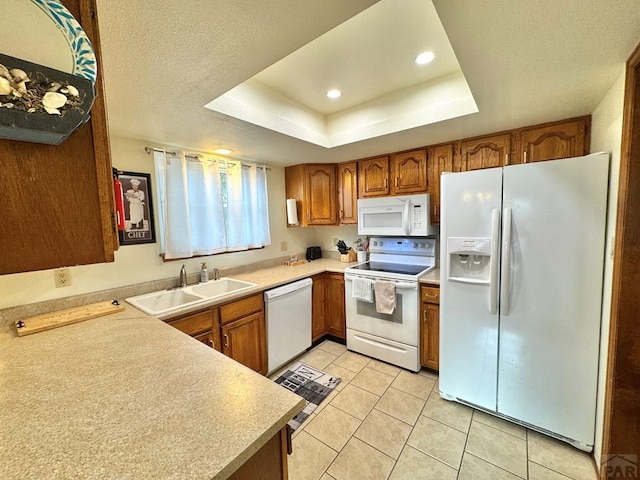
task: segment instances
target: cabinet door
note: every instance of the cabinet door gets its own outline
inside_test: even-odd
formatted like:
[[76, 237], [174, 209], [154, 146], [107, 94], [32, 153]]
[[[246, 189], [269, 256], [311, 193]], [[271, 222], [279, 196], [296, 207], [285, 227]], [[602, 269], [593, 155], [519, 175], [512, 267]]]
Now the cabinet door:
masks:
[[439, 224], [440, 218], [440, 177], [443, 172], [453, 172], [453, 144], [447, 144], [431, 147], [427, 161], [427, 191], [430, 195], [431, 211], [431, 224]]
[[519, 134], [519, 154], [523, 163], [542, 161], [580, 156], [588, 154], [589, 144], [590, 116], [565, 122], [521, 130]]
[[358, 187], [357, 180], [357, 162], [338, 164], [338, 195], [339, 221], [340, 225], [357, 224], [357, 191]]
[[223, 326], [221, 330], [222, 336], [222, 352], [242, 364], [264, 375], [267, 374], [265, 324], [263, 312], [258, 312], [246, 317]]
[[461, 141], [460, 153], [462, 164], [462, 171], [468, 171], [507, 165], [509, 161], [511, 138], [510, 134], [503, 134], [494, 136], [478, 138]]
[[308, 225], [336, 225], [336, 169], [335, 165], [308, 165], [306, 168], [306, 186], [305, 199], [307, 220]]
[[358, 174], [359, 198], [363, 198], [390, 195], [389, 174], [389, 157], [385, 156], [371, 159], [363, 160], [358, 161]]
[[327, 333], [326, 308], [327, 275], [323, 274], [312, 277], [313, 282], [312, 291], [312, 340], [314, 341], [321, 337]]
[[214, 312], [210, 309], [204, 311], [179, 317], [167, 321], [171, 326], [189, 335], [194, 336], [202, 333], [211, 331], [213, 327], [213, 318]]
[[422, 307], [421, 349], [421, 365], [435, 370], [439, 370], [439, 304], [422, 302]]
[[344, 275], [331, 273], [328, 277], [327, 298], [328, 296], [327, 307], [327, 313], [328, 333], [342, 339], [346, 338], [346, 330], [344, 288]]
[[97, 15], [95, 1], [63, 0], [63, 3], [83, 27], [94, 48], [99, 67], [95, 85], [96, 95], [89, 122], [81, 126], [60, 145], [49, 145], [0, 139], [0, 189], [2, 196], [0, 211], [3, 226], [0, 230], [0, 244], [5, 246], [6, 252], [0, 260], [0, 274], [4, 274], [49, 269], [63, 266], [113, 262], [118, 243], [114, 219], [114, 203], [110, 151], [105, 109]]
[[427, 176], [426, 171], [427, 153], [425, 149], [394, 155], [393, 160], [393, 173], [394, 177], [393, 194], [407, 194], [424, 193], [427, 189]]

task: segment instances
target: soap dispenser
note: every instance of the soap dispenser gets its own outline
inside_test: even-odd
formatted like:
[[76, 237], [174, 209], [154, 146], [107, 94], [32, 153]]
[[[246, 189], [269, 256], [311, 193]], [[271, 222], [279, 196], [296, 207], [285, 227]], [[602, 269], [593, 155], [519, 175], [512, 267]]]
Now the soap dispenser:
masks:
[[209, 278], [208, 277], [208, 272], [206, 262], [201, 263], [200, 280], [201, 283], [205, 283], [208, 282]]

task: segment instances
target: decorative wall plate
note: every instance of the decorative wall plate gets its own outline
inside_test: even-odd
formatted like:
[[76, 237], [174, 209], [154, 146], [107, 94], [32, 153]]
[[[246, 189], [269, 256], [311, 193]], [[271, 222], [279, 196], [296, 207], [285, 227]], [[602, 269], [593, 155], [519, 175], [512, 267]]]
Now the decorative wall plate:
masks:
[[85, 78], [95, 83], [97, 71], [97, 64], [95, 55], [91, 43], [86, 34], [78, 22], [68, 10], [58, 0], [30, 0], [47, 14], [64, 35], [68, 42], [74, 58], [73, 72], [68, 72], [73, 75]]

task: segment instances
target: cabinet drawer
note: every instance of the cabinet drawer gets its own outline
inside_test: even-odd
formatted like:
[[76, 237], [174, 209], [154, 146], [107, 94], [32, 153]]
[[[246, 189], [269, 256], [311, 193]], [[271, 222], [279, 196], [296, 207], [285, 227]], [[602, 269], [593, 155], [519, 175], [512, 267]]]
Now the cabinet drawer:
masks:
[[212, 310], [208, 310], [177, 319], [168, 321], [167, 323], [185, 333], [192, 336], [206, 331], [212, 331], [214, 318]]
[[429, 303], [439, 304], [439, 288], [433, 287], [429, 287], [421, 286], [421, 296], [422, 302]]
[[226, 324], [236, 319], [244, 317], [256, 312], [264, 310], [263, 295], [264, 294], [260, 293], [228, 304], [227, 304], [220, 307], [220, 321], [222, 325]]

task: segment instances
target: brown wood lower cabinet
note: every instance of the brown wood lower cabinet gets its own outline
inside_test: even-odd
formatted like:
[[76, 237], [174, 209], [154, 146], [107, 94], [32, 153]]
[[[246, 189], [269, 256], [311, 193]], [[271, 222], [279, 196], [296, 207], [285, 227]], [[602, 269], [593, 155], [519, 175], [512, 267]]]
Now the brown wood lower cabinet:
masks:
[[258, 312], [225, 325], [221, 327], [222, 341], [222, 352], [228, 356], [248, 367], [264, 375], [267, 373], [266, 362], [265, 325], [264, 316], [264, 312]]
[[346, 328], [344, 294], [344, 275], [340, 273], [323, 273], [312, 277], [313, 282], [312, 325], [312, 339], [315, 341], [323, 336], [328, 334], [341, 339], [346, 339]]
[[248, 367], [264, 375], [267, 373], [266, 335], [264, 309], [262, 292], [245, 298], [222, 305], [168, 320], [168, 324], [221, 352]]
[[326, 299], [327, 285], [328, 281], [327, 274], [323, 273], [312, 277], [313, 284], [312, 287], [312, 341], [315, 341], [323, 336], [327, 334]]
[[214, 308], [172, 319], [167, 321], [168, 324], [204, 343], [219, 351], [221, 350], [219, 324], [219, 316], [218, 309]]
[[288, 480], [287, 445], [287, 433], [286, 426], [275, 435], [237, 470], [228, 478], [231, 480], [258, 480], [262, 479], [277, 480]]
[[433, 287], [421, 286], [421, 312], [422, 316], [421, 327], [421, 362], [422, 366], [436, 370], [439, 370], [439, 287]]
[[327, 332], [332, 335], [342, 339], [346, 339], [346, 326], [344, 280], [344, 274], [334, 273], [328, 273], [327, 296], [327, 300], [326, 304], [327, 308]]

